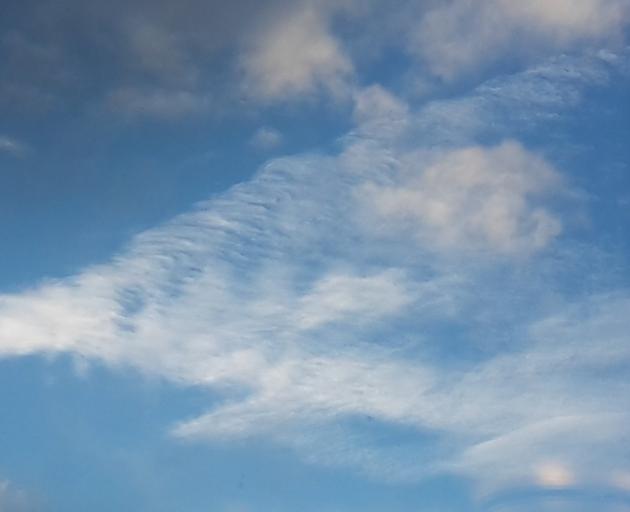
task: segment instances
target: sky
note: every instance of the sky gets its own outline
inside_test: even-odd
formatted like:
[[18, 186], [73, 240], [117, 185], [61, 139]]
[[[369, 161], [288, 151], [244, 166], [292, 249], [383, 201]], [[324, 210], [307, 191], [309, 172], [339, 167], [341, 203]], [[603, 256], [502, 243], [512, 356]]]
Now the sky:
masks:
[[0, 512], [583, 512], [630, 512], [630, 0], [312, 0], [153, 1], [3, 0], [0, 31]]

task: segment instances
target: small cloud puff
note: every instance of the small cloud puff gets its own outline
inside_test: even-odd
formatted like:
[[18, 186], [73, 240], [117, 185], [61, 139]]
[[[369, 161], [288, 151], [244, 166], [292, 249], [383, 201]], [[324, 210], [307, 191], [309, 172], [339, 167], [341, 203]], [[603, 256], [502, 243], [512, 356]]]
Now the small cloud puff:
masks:
[[284, 100], [289, 97], [312, 93], [322, 88], [335, 96], [343, 96], [347, 91], [346, 79], [352, 72], [352, 64], [341, 48], [339, 41], [330, 34], [325, 15], [312, 9], [300, 9], [287, 18], [260, 33], [251, 49], [243, 56], [241, 64], [245, 74], [246, 89], [252, 96], [269, 101]]

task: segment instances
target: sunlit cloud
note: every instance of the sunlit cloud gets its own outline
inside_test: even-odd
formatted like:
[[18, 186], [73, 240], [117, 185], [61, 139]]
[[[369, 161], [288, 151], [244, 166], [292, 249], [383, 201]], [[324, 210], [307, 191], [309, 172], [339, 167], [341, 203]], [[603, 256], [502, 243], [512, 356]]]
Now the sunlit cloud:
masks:
[[517, 143], [508, 140], [495, 148], [470, 147], [449, 152], [439, 157], [424, 169], [409, 172], [408, 182], [394, 187], [367, 186], [364, 192], [367, 200], [372, 202], [383, 217], [407, 226], [411, 232], [442, 247], [457, 246], [489, 247], [501, 252], [529, 253], [541, 249], [561, 232], [561, 222], [552, 212], [536, 204], [537, 198], [543, 196], [559, 186], [560, 176], [551, 166], [538, 156], [528, 152]]

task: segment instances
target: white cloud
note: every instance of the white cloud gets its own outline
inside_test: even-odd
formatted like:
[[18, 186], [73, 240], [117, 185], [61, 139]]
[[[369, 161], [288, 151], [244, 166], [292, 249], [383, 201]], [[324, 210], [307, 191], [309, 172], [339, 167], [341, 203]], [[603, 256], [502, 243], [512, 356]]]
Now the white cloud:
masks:
[[347, 80], [351, 76], [353, 66], [341, 47], [340, 42], [329, 32], [327, 16], [321, 11], [310, 7], [302, 7], [291, 11], [260, 33], [254, 40], [252, 45], [242, 58], [241, 64], [245, 74], [247, 92], [253, 96], [266, 100], [275, 101], [302, 95], [311, 95], [321, 89], [338, 97], [347, 94]]
[[539, 483], [545, 487], [561, 488], [571, 486], [575, 484], [575, 478], [570, 469], [564, 464], [552, 461], [542, 463], [539, 467], [536, 468], [536, 476]]
[[[553, 213], [537, 203], [538, 198], [557, 188], [560, 181], [559, 174], [540, 157], [529, 152], [516, 142], [509, 141], [493, 148], [473, 147], [454, 150], [440, 156], [425, 169], [420, 169], [409, 177], [409, 181], [401, 186], [388, 187], [366, 186], [364, 193], [368, 201], [372, 201], [381, 215], [396, 222], [411, 224], [411, 228], [420, 238], [444, 247], [460, 246], [495, 250], [499, 252], [532, 252], [544, 247], [561, 231], [561, 222]], [[418, 167], [423, 164], [414, 162]]]
[[426, 61], [434, 73], [448, 79], [464, 72], [476, 71], [488, 63], [510, 54], [525, 58], [538, 54], [548, 55], [556, 51], [567, 50], [585, 41], [609, 40], [621, 36], [623, 28], [630, 20], [630, 6], [626, 0], [583, 0], [579, 2], [568, 0], [538, 0], [526, 2], [516, 2], [509, 0], [489, 0], [485, 1], [454, 0], [440, 3], [425, 14], [411, 36], [411, 49]]

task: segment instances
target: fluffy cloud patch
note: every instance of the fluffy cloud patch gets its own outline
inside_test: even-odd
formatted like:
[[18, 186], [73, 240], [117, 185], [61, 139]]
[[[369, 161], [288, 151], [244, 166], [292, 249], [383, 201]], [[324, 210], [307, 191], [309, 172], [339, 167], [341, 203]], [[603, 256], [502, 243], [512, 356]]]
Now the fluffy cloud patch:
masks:
[[366, 186], [365, 193], [383, 217], [408, 224], [420, 238], [443, 247], [464, 246], [507, 252], [531, 252], [542, 248], [561, 232], [561, 220], [536, 201], [558, 187], [561, 177], [544, 159], [526, 150], [517, 142], [509, 141], [492, 148], [475, 147], [453, 150], [441, 156], [425, 169], [410, 177], [408, 182], [401, 186], [385, 187]]
[[322, 89], [336, 96], [345, 95], [347, 91], [346, 79], [352, 74], [353, 66], [343, 50], [339, 41], [332, 36], [327, 25], [329, 20], [320, 12], [311, 8], [295, 9], [290, 15], [285, 16], [265, 30], [255, 39], [253, 46], [242, 59], [242, 65], [246, 78], [247, 89], [253, 96], [272, 101], [304, 94], [308, 95]]

